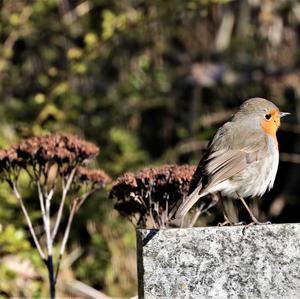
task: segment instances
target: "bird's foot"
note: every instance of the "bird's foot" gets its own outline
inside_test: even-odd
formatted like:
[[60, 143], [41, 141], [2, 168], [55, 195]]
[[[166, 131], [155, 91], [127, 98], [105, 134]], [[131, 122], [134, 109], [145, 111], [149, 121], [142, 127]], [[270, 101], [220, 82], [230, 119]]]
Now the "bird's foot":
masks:
[[251, 223], [245, 225], [243, 228], [242, 234], [244, 235], [246, 229], [252, 226], [257, 225], [264, 225], [262, 224], [267, 225], [272, 223], [269, 221], [265, 222], [261, 222], [256, 219], [256, 221], [252, 221]]
[[237, 223], [226, 220], [222, 223], [219, 223], [218, 226], [243, 226], [247, 225], [247, 223], [243, 221], [237, 222]]
[[257, 225], [268, 224], [272, 224], [271, 221], [261, 222], [256, 219], [256, 221], [253, 221], [248, 224], [249, 225]]
[[234, 226], [243, 226], [247, 225], [247, 223], [243, 221], [239, 221], [241, 222], [233, 223]]
[[264, 225], [271, 224], [271, 222], [269, 221], [265, 222], [261, 222], [255, 218], [252, 218], [252, 222], [248, 224], [249, 226], [252, 225]]
[[222, 227], [223, 226], [230, 226], [234, 224], [230, 221], [228, 220], [223, 221], [225, 222], [219, 223], [218, 222], [218, 226]]

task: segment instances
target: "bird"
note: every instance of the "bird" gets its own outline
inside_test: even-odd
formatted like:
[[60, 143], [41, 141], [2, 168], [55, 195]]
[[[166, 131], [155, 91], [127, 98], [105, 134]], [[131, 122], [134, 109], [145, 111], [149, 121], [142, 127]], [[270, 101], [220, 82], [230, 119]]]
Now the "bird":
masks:
[[187, 196], [183, 201], [176, 212], [175, 219], [182, 219], [197, 201], [210, 194], [219, 194], [223, 196], [240, 199], [248, 212], [254, 224], [259, 224], [261, 223], [254, 215], [248, 206], [244, 198], [261, 197], [265, 192], [273, 187], [279, 163], [279, 152], [276, 134], [281, 122], [281, 118], [291, 113], [285, 112], [281, 112], [275, 104], [263, 98], [257, 97], [244, 101], [232, 118], [222, 126], [218, 130], [209, 144], [192, 177]]

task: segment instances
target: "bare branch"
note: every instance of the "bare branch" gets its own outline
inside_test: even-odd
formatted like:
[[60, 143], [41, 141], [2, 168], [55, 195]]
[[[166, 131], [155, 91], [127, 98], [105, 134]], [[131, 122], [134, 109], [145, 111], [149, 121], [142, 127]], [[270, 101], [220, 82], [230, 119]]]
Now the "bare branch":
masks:
[[45, 262], [46, 260], [46, 258], [44, 253], [41, 247], [37, 238], [30, 219], [29, 215], [25, 206], [22, 198], [20, 194], [17, 189], [15, 182], [11, 181], [9, 183], [12, 189], [14, 194], [20, 203], [21, 207], [26, 219], [29, 229], [35, 244], [38, 251], [41, 257]]
[[288, 162], [298, 164], [300, 164], [300, 154], [292, 153], [280, 153], [280, 160], [284, 162]]
[[65, 11], [63, 16], [63, 22], [68, 25], [71, 25], [75, 20], [84, 15], [88, 13], [92, 7], [90, 1], [85, 1], [78, 5], [72, 10]]
[[88, 191], [79, 197], [78, 205], [77, 206], [77, 211], [89, 196], [96, 192], [96, 191], [101, 189], [101, 187], [98, 187], [93, 189], [89, 191]]
[[[48, 256], [52, 256], [52, 251], [53, 243], [51, 237], [51, 232], [50, 227], [51, 229], [50, 218], [50, 210], [51, 200], [53, 196], [54, 192], [54, 188], [51, 189], [49, 193], [46, 197], [42, 190], [42, 188], [39, 181], [37, 181], [37, 185], [38, 189], [39, 199], [42, 212], [44, 229], [46, 236], [46, 240]], [[45, 203], [44, 202], [44, 198], [45, 198]], [[46, 207], [45, 205], [46, 202]]]
[[62, 286], [64, 291], [72, 296], [72, 298], [87, 298], [104, 299], [108, 299], [112, 298], [105, 295], [105, 294], [87, 285], [80, 281], [76, 280], [72, 280], [70, 281], [62, 282]]
[[149, 210], [150, 218], [152, 222], [154, 228], [156, 229], [158, 228], [154, 219], [152, 211], [152, 202], [151, 191], [147, 191], [149, 198]]
[[91, 190], [87, 192], [81, 196], [74, 199], [73, 199], [68, 221], [64, 235], [59, 254], [56, 272], [55, 276], [55, 280], [56, 280], [59, 272], [59, 269], [63, 254], [64, 254], [67, 242], [69, 235], [72, 222], [75, 214], [87, 198], [88, 197], [95, 192], [100, 189], [100, 187]]
[[42, 211], [42, 215], [44, 226], [46, 225], [46, 215], [45, 208], [44, 199], [41, 186], [39, 181], [37, 181], [37, 185], [39, 198], [41, 210]]
[[51, 201], [52, 197], [53, 197], [54, 191], [55, 188], [53, 186], [47, 196], [46, 201], [49, 200]]
[[63, 187], [62, 196], [58, 212], [56, 219], [55, 225], [52, 232], [52, 240], [54, 241], [56, 235], [60, 224], [63, 212], [64, 205], [66, 198], [67, 194], [69, 190], [75, 174], [76, 170], [76, 168], [74, 168], [71, 172], [68, 179], [66, 185], [63, 178]]
[[58, 276], [60, 265], [65, 249], [66, 245], [69, 235], [72, 222], [77, 209], [78, 200], [74, 200], [72, 204], [72, 205], [69, 216], [68, 221], [64, 235], [60, 250], [58, 259], [56, 272], [55, 275], [55, 281], [56, 281]]
[[205, 115], [200, 118], [200, 122], [203, 127], [209, 127], [215, 124], [223, 123], [224, 122], [228, 120], [235, 112], [235, 110], [224, 110], [220, 111], [219, 111], [208, 114]]
[[168, 198], [166, 198], [165, 214], [164, 221], [164, 225], [165, 227], [168, 223], [169, 219], [169, 205]]
[[186, 215], [180, 219], [180, 228], [183, 228], [184, 227], [184, 223], [185, 217]]
[[48, 256], [52, 256], [52, 250], [53, 244], [51, 236], [51, 232], [50, 213], [51, 203], [51, 199], [48, 195], [46, 198], [46, 221], [45, 225], [46, 239], [47, 246]]
[[202, 212], [201, 209], [198, 208], [195, 213], [193, 218], [188, 227], [193, 227], [196, 223], [198, 219]]
[[12, 31], [6, 40], [4, 41], [3, 46], [4, 48], [8, 49], [12, 49], [13, 47], [13, 46], [20, 35], [22, 35], [22, 31], [19, 29], [24, 27], [22, 26], [30, 17], [32, 13], [32, 8], [28, 7], [25, 7], [22, 12], [19, 16], [19, 26], [17, 30]]

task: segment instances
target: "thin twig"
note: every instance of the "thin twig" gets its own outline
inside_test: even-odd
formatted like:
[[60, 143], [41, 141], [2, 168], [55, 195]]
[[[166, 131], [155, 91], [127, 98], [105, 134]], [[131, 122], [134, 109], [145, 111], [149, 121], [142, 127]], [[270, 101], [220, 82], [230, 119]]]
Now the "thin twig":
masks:
[[42, 191], [41, 186], [39, 181], [37, 181], [38, 194], [40, 203], [41, 211], [42, 211], [42, 215], [44, 226], [45, 227], [47, 221], [46, 216], [44, 200]]
[[51, 237], [51, 221], [50, 223], [51, 217], [50, 211], [51, 209], [51, 200], [54, 192], [54, 188], [52, 188], [48, 195], [47, 195], [45, 200], [46, 202], [46, 226], [45, 224], [46, 239], [48, 254], [48, 256], [52, 256], [53, 242], [52, 238]]
[[69, 235], [72, 222], [75, 214], [87, 198], [88, 197], [95, 192], [101, 188], [99, 187], [100, 188], [95, 188], [76, 198], [72, 200], [72, 205], [69, 216], [66, 228], [60, 250], [58, 259], [56, 272], [55, 275], [55, 282], [58, 276], [60, 265], [62, 258], [63, 254], [64, 254], [67, 242]]
[[19, 25], [16, 30], [12, 31], [6, 39], [2, 44], [5, 50], [5, 48], [11, 50], [13, 47], [19, 36], [22, 35], [22, 31], [20, 29], [25, 27], [21, 26], [26, 23], [26, 22], [30, 17], [32, 13], [32, 8], [30, 7], [26, 7], [21, 11], [23, 12], [19, 15], [18, 20]]
[[67, 194], [69, 190], [75, 174], [76, 170], [76, 168], [74, 168], [71, 172], [66, 184], [65, 186], [64, 183], [64, 178], [63, 181], [63, 187], [62, 196], [58, 212], [56, 220], [55, 225], [52, 232], [52, 240], [54, 241], [56, 235], [61, 221], [64, 205], [66, 198]]
[[280, 161], [293, 163], [298, 164], [300, 164], [300, 154], [292, 153], [280, 153]]
[[46, 201], [49, 200], [51, 200], [53, 196], [55, 188], [53, 186], [48, 194], [47, 193]]
[[162, 223], [161, 222], [161, 218], [158, 216], [160, 215], [159, 212], [159, 204], [160, 203], [156, 202], [154, 204], [154, 211], [156, 212], [156, 216], [158, 224], [158, 228], [161, 227]]
[[[50, 295], [51, 299], [56, 297], [55, 296], [55, 279], [54, 275], [53, 258], [53, 242], [51, 236], [51, 216], [50, 212], [51, 206], [51, 202], [54, 192], [54, 187], [52, 187], [52, 188], [48, 194], [47, 193], [46, 188], [42, 188], [42, 187], [38, 181], [38, 188], [40, 197], [40, 201], [44, 204], [44, 198], [45, 200], [45, 210], [44, 225], [44, 229], [46, 236], [46, 243], [48, 256], [47, 261], [47, 265], [49, 278], [50, 290]], [[46, 180], [45, 178], [45, 182], [46, 184]]]
[[25, 170], [25, 171], [28, 175], [30, 177], [31, 181], [34, 181], [34, 175], [31, 173], [30, 172], [28, 168], [23, 169]]
[[44, 199], [45, 197], [43, 193], [41, 185], [39, 181], [37, 181], [37, 185], [38, 189], [39, 199], [42, 212], [44, 229], [46, 236], [46, 241], [48, 257], [52, 256], [52, 252], [53, 244], [51, 237], [50, 220], [50, 201], [53, 195], [54, 191], [54, 189], [52, 189], [46, 197], [46, 205], [45, 207]]
[[[152, 211], [152, 202], [151, 191], [147, 191], [149, 198], [149, 210], [150, 218], [155, 229], [157, 229], [157, 226], [154, 219]], [[147, 197], [147, 194], [146, 195]]]
[[37, 238], [30, 219], [29, 215], [25, 206], [22, 198], [20, 194], [17, 189], [15, 182], [11, 181], [9, 183], [16, 197], [20, 203], [21, 207], [26, 219], [29, 229], [39, 254], [43, 260], [44, 261], [46, 261], [46, 258], [44, 253], [41, 247]]
[[[87, 298], [104, 299], [108, 299], [112, 298], [105, 295], [105, 294], [87, 285], [80, 281], [76, 280], [71, 280], [66, 281], [62, 281], [62, 287], [65, 293], [70, 294], [69, 296], [72, 296], [72, 298]], [[133, 299], [135, 298], [130, 298]]]
[[101, 187], [97, 187], [93, 189], [89, 191], [88, 191], [82, 195], [77, 199], [79, 199], [77, 207], [77, 211], [85, 201], [87, 198], [88, 197], [94, 193], [98, 190], [102, 188]]
[[180, 228], [183, 228], [184, 227], [184, 223], [185, 217], [187, 215], [183, 216], [180, 220]]
[[202, 212], [201, 209], [198, 208], [196, 211], [196, 213], [195, 213], [193, 218], [188, 227], [193, 227], [196, 223], [198, 219]]
[[[167, 222], [168, 224], [169, 220], [169, 214], [168, 216], [169, 212], [169, 206], [168, 199], [166, 199], [166, 203], [165, 214], [165, 227]], [[168, 196], [167, 196], [168, 198], [170, 197]]]
[[68, 221], [64, 235], [60, 250], [58, 259], [56, 272], [55, 275], [55, 281], [57, 281], [57, 279], [61, 262], [65, 249], [66, 245], [68, 239], [71, 226], [73, 219], [77, 209], [78, 200], [74, 200], [72, 204], [72, 205], [69, 216]]

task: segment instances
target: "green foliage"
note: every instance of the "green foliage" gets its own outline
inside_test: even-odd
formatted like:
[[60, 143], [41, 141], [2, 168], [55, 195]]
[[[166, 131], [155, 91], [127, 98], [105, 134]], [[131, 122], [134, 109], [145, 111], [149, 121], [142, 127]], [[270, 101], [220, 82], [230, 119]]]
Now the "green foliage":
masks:
[[[27, 290], [22, 290], [22, 286], [26, 286], [26, 274], [29, 278], [31, 276], [37, 278], [41, 275], [43, 275], [43, 272], [38, 272], [34, 269], [42, 269], [42, 263], [37, 253], [30, 243], [27, 239], [26, 232], [21, 228], [16, 228], [14, 224], [10, 224], [6, 226], [0, 225], [0, 261], [1, 265], [0, 278], [0, 299], [2, 294], [10, 294], [18, 297], [21, 296], [27, 296], [36, 292], [40, 294], [41, 285], [35, 280]], [[18, 284], [19, 288], [15, 288]]]
[[[104, 288], [103, 282], [105, 281], [106, 270], [108, 266], [110, 258], [108, 249], [104, 238], [100, 234], [96, 234], [91, 236], [90, 244], [91, 248], [86, 254], [82, 256], [75, 265], [76, 273], [79, 280], [85, 281], [89, 284], [99, 288]], [[98, 270], [101, 269], [101, 271]]]
[[111, 143], [111, 147], [114, 148], [113, 152], [114, 154], [111, 158], [111, 164], [109, 165], [112, 172], [118, 174], [125, 170], [123, 169], [133, 168], [139, 166], [147, 161], [147, 156], [145, 151], [141, 150], [138, 144], [136, 137], [131, 134], [120, 128], [111, 128], [109, 134], [110, 139]]
[[0, 237], [1, 251], [1, 255], [12, 254], [28, 252], [30, 248], [30, 244], [26, 239], [26, 237], [24, 231], [20, 229], [16, 229], [13, 225], [9, 225], [5, 227], [0, 226]]

